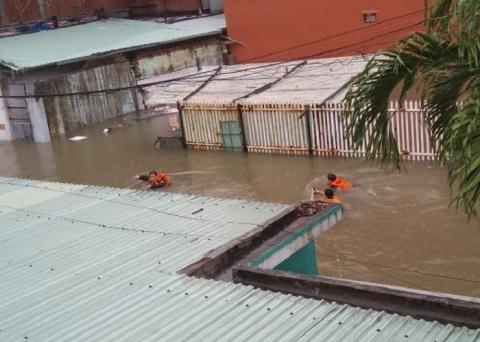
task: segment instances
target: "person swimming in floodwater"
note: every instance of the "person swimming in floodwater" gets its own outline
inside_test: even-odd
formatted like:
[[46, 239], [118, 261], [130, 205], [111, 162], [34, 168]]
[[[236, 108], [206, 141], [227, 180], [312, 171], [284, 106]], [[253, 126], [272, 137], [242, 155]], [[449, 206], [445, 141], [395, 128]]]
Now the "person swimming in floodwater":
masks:
[[317, 188], [312, 188], [312, 200], [314, 200], [314, 196], [317, 195], [321, 195], [322, 197], [321, 201], [324, 203], [329, 204], [340, 204], [342, 203], [340, 199], [334, 195], [334, 191], [331, 189], [326, 189], [323, 191], [315, 189]]
[[105, 128], [104, 128], [102, 132], [106, 135], [112, 133], [112, 132], [114, 129], [123, 128], [127, 127], [127, 125], [126, 125], [122, 123], [119, 124]]
[[327, 180], [327, 182], [329, 186], [333, 189], [347, 190], [352, 188], [353, 184], [349, 182], [343, 178], [335, 175], [336, 174], [331, 173], [327, 175], [328, 182]]
[[172, 184], [169, 179], [167, 175], [161, 171], [150, 171], [148, 175], [137, 175], [133, 178], [140, 180], [147, 182], [148, 182], [148, 184], [147, 188], [150, 189], [158, 189], [170, 186]]

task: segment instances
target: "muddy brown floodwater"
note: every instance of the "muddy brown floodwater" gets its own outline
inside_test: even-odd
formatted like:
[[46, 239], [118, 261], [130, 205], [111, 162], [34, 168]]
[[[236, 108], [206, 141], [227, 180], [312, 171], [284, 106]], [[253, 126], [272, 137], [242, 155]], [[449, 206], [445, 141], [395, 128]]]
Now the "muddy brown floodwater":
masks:
[[51, 143], [34, 143], [30, 142], [0, 143], [0, 176], [29, 177], [46, 180], [123, 187], [137, 187], [132, 175], [149, 170], [163, 169], [172, 176], [173, 185], [168, 191], [276, 202], [289, 203], [308, 198], [311, 186], [325, 187], [325, 173], [335, 172], [354, 182], [356, 188], [340, 195], [345, 204], [345, 219], [317, 239], [318, 266], [322, 275], [383, 283], [480, 297], [480, 221], [468, 222], [464, 214], [448, 208], [449, 200], [445, 171], [431, 163], [421, 162], [407, 164], [407, 173], [390, 173], [357, 159], [343, 159], [252, 154], [233, 152], [216, 152], [185, 150], [157, 150], [152, 145], [157, 135], [164, 130], [165, 119], [157, 118], [143, 121], [131, 121], [131, 127], [115, 130], [109, 135], [102, 134], [103, 125], [82, 129], [68, 135], [86, 135], [88, 139], [76, 143], [60, 136]]

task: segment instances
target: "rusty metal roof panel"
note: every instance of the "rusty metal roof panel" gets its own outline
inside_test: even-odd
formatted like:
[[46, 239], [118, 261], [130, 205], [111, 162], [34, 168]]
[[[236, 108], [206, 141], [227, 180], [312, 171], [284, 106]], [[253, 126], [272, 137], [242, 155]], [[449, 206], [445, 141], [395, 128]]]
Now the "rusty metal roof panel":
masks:
[[[348, 85], [365, 67], [368, 61], [359, 56], [349, 56], [345, 57], [313, 59], [307, 60], [305, 64], [300, 61], [292, 61], [273, 63], [258, 63], [231, 65], [222, 66], [221, 70], [199, 91], [187, 101], [192, 103], [227, 103], [238, 99], [238, 103], [248, 104], [263, 103], [299, 103], [303, 104], [318, 103], [328, 100], [342, 100]], [[183, 99], [197, 89], [217, 72], [215, 67], [207, 67], [199, 71], [191, 68], [166, 75], [161, 75], [139, 81], [145, 92], [144, 98], [147, 105], [153, 107], [167, 103], [174, 103]], [[255, 90], [260, 89], [277, 80], [281, 81], [255, 94], [251, 94]], [[300, 66], [290, 74], [287, 73], [300, 64]], [[188, 82], [177, 78], [187, 77]], [[240, 99], [249, 94], [248, 98]]]
[[[200, 258], [210, 250], [250, 230], [285, 209], [284, 205], [220, 199], [160, 192], [148, 192], [7, 178], [0, 178], [0, 341], [9, 341], [301, 341], [480, 341], [480, 331], [342, 305], [254, 289], [244, 285], [187, 277], [174, 272]], [[192, 210], [200, 207], [205, 209], [195, 215]]]
[[199, 37], [220, 34], [225, 29], [225, 19], [223, 14], [209, 17], [194, 19], [171, 24], [162, 24], [154, 22], [119, 19], [110, 19], [103, 21], [97, 21], [80, 25], [5, 38], [0, 39], [0, 63], [14, 70], [22, 71], [57, 64], [66, 64], [100, 56], [129, 51], [144, 48], [164, 45]]

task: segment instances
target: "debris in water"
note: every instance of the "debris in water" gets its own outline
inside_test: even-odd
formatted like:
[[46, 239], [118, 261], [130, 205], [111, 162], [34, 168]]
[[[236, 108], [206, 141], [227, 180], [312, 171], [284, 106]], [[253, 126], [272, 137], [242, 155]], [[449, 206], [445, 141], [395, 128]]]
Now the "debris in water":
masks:
[[172, 149], [182, 149], [183, 147], [182, 142], [180, 137], [157, 137], [153, 145], [155, 149], [156, 148], [163, 149], [163, 148]]
[[87, 137], [85, 136], [76, 136], [68, 138], [68, 140], [75, 141], [79, 141], [87, 139]]

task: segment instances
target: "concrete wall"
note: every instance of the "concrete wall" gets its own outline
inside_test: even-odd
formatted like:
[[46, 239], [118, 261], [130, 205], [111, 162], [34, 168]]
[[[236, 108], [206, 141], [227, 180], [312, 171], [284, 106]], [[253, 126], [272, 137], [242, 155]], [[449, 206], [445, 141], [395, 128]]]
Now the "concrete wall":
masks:
[[362, 282], [345, 279], [331, 278], [318, 276], [314, 277], [277, 271], [242, 266], [233, 270], [233, 281], [275, 292], [281, 292], [309, 298], [321, 299], [368, 309], [411, 316], [417, 318], [449, 324], [474, 328], [480, 328], [480, 300], [477, 298], [453, 295], [374, 283]]
[[[40, 141], [47, 141], [45, 135], [49, 133], [44, 131], [46, 124], [41, 122], [41, 118], [44, 117], [36, 103], [28, 103], [28, 99], [22, 98], [6, 98], [3, 103], [8, 120], [10, 133], [9, 138], [12, 140], [33, 140], [36, 133], [37, 137], [43, 136]], [[40, 69], [24, 74], [15, 74], [17, 73], [5, 74], [2, 78], [1, 87], [5, 96], [18, 96], [33, 95], [35, 92], [35, 83], [53, 78], [66, 73], [73, 72], [79, 69], [81, 65], [75, 64], [51, 68]], [[30, 109], [34, 109], [34, 113], [29, 112]], [[39, 125], [33, 126], [32, 121]], [[37, 132], [39, 128], [43, 133]]]
[[132, 9], [130, 14], [137, 15], [154, 15], [166, 12], [191, 12], [198, 11], [201, 6], [200, 0], [87, 0], [85, 1], [73, 0], [0, 0], [0, 25], [6, 25], [32, 22], [47, 19], [54, 15], [60, 17], [69, 17], [90, 14], [94, 13], [94, 9], [103, 8], [107, 11], [114, 11], [127, 8]]
[[[309, 56], [320, 57], [349, 55], [375, 51], [392, 46], [400, 38], [415, 30], [422, 30], [423, 24], [413, 25], [420, 22], [424, 17], [424, 0], [404, 0], [400, 1], [368, 0], [357, 1], [343, 0], [224, 0], [224, 8], [229, 36], [239, 43], [232, 45], [232, 51], [238, 62], [257, 61], [273, 61], [303, 58]], [[367, 12], [376, 12], [377, 23], [365, 23], [363, 15]], [[400, 16], [417, 11], [413, 15]], [[248, 17], [248, 26], [244, 23]]]
[[212, 13], [218, 13], [223, 12], [223, 0], [202, 0], [202, 8], [205, 10], [209, 10], [211, 14]]
[[[0, 141], [7, 141], [11, 140], [11, 131], [10, 122], [8, 116], [8, 112], [3, 98], [0, 98]], [[2, 94], [2, 88], [0, 85], [0, 97]]]
[[47, 118], [44, 105], [42, 98], [27, 98], [27, 106], [29, 115], [29, 119], [32, 127], [32, 133], [34, 141], [39, 142], [49, 142], [51, 139]]
[[131, 13], [134, 15], [152, 15], [164, 13], [193, 12], [199, 11], [202, 7], [201, 0], [130, 0], [128, 5], [133, 8], [137, 8]]

